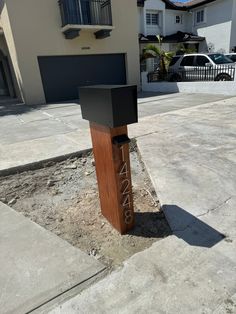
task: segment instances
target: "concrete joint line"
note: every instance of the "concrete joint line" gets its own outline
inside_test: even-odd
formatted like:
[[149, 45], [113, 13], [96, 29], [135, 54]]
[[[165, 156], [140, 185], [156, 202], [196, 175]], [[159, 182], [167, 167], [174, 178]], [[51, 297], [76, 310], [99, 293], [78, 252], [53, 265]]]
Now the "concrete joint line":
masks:
[[50, 117], [51, 119], [51, 120], [62, 123], [64, 125], [70, 128], [71, 128], [70, 124], [65, 122], [59, 118], [52, 116], [54, 115], [49, 114], [46, 112], [42, 111], [43, 113], [44, 114]]
[[158, 133], [158, 131], [155, 131], [141, 135], [133, 137], [136, 138], [138, 138], [136, 139], [140, 138], [152, 135], [153, 134]]
[[[50, 306], [50, 303], [57, 300], [58, 298], [63, 296], [64, 294], [66, 298], [66, 295], [70, 293], [69, 292], [74, 290], [75, 288], [79, 288], [81, 285], [83, 288], [79, 293], [83, 292], [82, 291], [87, 289], [92, 285], [96, 283], [96, 280], [100, 281], [100, 280], [104, 279], [108, 272], [106, 267], [104, 265], [104, 268], [99, 271], [95, 274], [91, 276], [77, 284], [60, 293], [59, 293], [55, 296], [44, 302], [38, 306], [33, 308], [29, 311], [24, 314], [29, 314], [33, 313], [38, 310], [39, 310], [39, 314], [41, 312], [40, 308], [44, 309], [44, 307], [48, 305]], [[43, 309], [41, 313], [45, 313]], [[85, 284], [88, 283], [87, 285]], [[83, 286], [84, 284], [84, 288]]]
[[[171, 113], [175, 113], [183, 111], [188, 111], [194, 108], [195, 109], [202, 108], [200, 107], [208, 106], [223, 105], [227, 103], [229, 101], [236, 100], [236, 97], [234, 96], [228, 99], [224, 100], [219, 100], [207, 102], [203, 104], [197, 105], [190, 108], [181, 108], [174, 110], [171, 111]], [[164, 116], [170, 114], [170, 112], [166, 112], [158, 114], [156, 116]], [[154, 116], [151, 117], [155, 117], [155, 115]]]
[[210, 209], [206, 212], [202, 214], [196, 216], [197, 218], [207, 215], [212, 212], [220, 208], [224, 205], [228, 203], [228, 201], [232, 199], [232, 196], [228, 198], [227, 199], [217, 206], [211, 209]]
[[197, 222], [197, 218], [208, 215], [211, 212], [216, 210], [220, 208], [224, 205], [228, 203], [227, 202], [231, 199], [232, 199], [232, 196], [228, 198], [227, 199], [217, 206], [211, 209], [207, 210], [208, 211], [204, 213], [196, 216], [196, 219], [195, 219], [190, 223], [182, 229], [172, 229], [172, 231], [173, 233], [178, 232], [183, 232], [187, 230], [189, 228], [190, 228]]
[[16, 115], [16, 117], [19, 121], [21, 124], [25, 124], [25, 121], [18, 116], [20, 115]]
[[42, 111], [42, 114], [47, 116], [53, 119], [54, 117], [54, 116], [46, 112]]

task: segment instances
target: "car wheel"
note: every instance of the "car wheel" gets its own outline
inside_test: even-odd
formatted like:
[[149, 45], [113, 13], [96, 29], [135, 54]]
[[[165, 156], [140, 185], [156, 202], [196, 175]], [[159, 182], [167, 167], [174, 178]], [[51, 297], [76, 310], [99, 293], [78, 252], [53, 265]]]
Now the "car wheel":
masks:
[[225, 73], [221, 73], [223, 74], [219, 74], [215, 79], [215, 81], [231, 81], [232, 80], [231, 76]]
[[171, 82], [181, 82], [182, 80], [181, 76], [178, 74], [176, 73], [172, 75], [170, 79]]

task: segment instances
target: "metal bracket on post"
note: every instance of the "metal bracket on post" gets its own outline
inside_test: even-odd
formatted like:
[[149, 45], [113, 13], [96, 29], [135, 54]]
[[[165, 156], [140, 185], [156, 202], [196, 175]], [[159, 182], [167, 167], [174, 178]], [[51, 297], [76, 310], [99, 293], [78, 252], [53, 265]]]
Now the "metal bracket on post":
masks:
[[80, 99], [83, 118], [90, 121], [90, 126], [96, 169], [101, 207], [102, 213], [113, 226], [122, 234], [133, 228], [134, 224], [134, 216], [133, 201], [131, 177], [129, 151], [129, 140], [127, 129], [127, 124], [135, 123], [138, 121], [137, 110], [137, 86], [110, 86], [100, 85], [80, 88]]

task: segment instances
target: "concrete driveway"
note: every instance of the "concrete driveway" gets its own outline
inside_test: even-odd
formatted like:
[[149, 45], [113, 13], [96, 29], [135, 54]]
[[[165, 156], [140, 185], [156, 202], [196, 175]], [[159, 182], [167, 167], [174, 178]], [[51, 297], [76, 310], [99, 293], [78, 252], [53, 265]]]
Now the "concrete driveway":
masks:
[[[174, 94], [157, 96], [149, 95], [139, 99], [140, 122], [129, 127], [130, 137], [136, 137], [139, 151], [148, 171], [173, 233], [173, 235], [155, 243], [152, 247], [133, 256], [125, 262], [123, 267], [63, 304], [53, 304], [52, 314], [75, 313], [126, 313], [211, 314], [236, 313], [236, 161], [236, 98], [220, 98], [204, 95], [189, 95]], [[68, 105], [63, 104], [38, 108], [15, 114], [8, 114], [1, 117], [1, 132], [2, 138], [0, 144], [1, 170], [12, 167], [75, 152], [82, 149], [87, 149], [91, 146], [88, 125], [82, 120], [78, 105], [74, 104]], [[49, 309], [43, 313], [48, 313]]]
[[[15, 103], [4, 102], [0, 102], [0, 154], [1, 158], [0, 163], [0, 171], [5, 169], [12, 168], [59, 156], [73, 153], [78, 151], [85, 150], [91, 147], [89, 130], [87, 121], [82, 120], [80, 106], [75, 103], [54, 104], [42, 106], [27, 106]], [[146, 117], [179, 109], [187, 108], [228, 98], [223, 96], [200, 94], [166, 94], [168, 95], [149, 93], [143, 93], [139, 95], [139, 117], [140, 121]]]
[[172, 231], [173, 235], [156, 243], [150, 248], [135, 255], [125, 262], [123, 268], [117, 271], [70, 300], [52, 310], [50, 314], [75, 313], [118, 314], [148, 313], [185, 314], [217, 314], [236, 313], [236, 160], [236, 98], [229, 99], [142, 118], [138, 126], [130, 126], [130, 132], [137, 137], [137, 145], [152, 181]]

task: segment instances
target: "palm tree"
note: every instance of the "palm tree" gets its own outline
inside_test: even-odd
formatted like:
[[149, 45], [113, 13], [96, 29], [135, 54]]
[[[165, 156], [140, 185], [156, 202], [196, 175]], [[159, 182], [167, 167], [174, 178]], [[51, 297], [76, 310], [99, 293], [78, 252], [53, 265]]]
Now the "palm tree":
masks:
[[187, 54], [196, 53], [197, 51], [197, 49], [195, 48], [186, 48], [183, 44], [179, 43], [181, 44], [178, 44], [176, 50], [176, 54]]
[[158, 58], [159, 60], [159, 67], [160, 79], [164, 79], [166, 76], [167, 72], [167, 68], [174, 54], [173, 52], [167, 52], [162, 49], [162, 39], [159, 34], [157, 37], [159, 43], [159, 47], [155, 45], [151, 44], [148, 45], [144, 48], [143, 53], [141, 57], [141, 62], [149, 58]]

